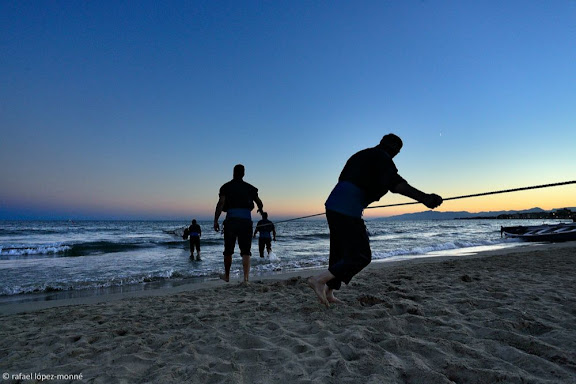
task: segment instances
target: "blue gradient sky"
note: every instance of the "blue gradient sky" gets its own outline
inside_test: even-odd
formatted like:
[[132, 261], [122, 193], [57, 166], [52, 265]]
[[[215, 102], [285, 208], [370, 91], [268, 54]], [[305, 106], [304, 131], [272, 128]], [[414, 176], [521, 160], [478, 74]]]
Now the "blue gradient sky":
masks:
[[[392, 131], [403, 138], [405, 145], [396, 162], [401, 174], [415, 187], [447, 197], [576, 179], [576, 23], [576, 1], [266, 1], [0, 1], [0, 218], [212, 218], [219, 187], [231, 178], [234, 164], [246, 165], [246, 181], [256, 185], [271, 217], [293, 217], [323, 212], [323, 204], [349, 155], [378, 143], [383, 135]], [[543, 190], [446, 202], [439, 211], [525, 209], [537, 206], [548, 209], [576, 206], [576, 185]], [[422, 205], [366, 211], [368, 216], [382, 216], [426, 210]], [[386, 195], [379, 204], [410, 201], [402, 196]]]

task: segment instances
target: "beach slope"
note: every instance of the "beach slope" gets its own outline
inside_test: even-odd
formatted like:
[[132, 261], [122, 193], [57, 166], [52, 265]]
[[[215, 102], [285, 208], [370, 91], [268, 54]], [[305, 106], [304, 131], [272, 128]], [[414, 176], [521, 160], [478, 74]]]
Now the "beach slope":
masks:
[[449, 259], [422, 259], [415, 262], [374, 263], [340, 291], [338, 297], [347, 304], [326, 308], [320, 304], [302, 275], [254, 281], [246, 286], [236, 282], [214, 284], [200, 289], [93, 303], [62, 306], [0, 316], [0, 372], [11, 375], [22, 373], [81, 375], [82, 382], [99, 383], [132, 382], [169, 383], [401, 383], [576, 383], [576, 243], [519, 248], [513, 251]]

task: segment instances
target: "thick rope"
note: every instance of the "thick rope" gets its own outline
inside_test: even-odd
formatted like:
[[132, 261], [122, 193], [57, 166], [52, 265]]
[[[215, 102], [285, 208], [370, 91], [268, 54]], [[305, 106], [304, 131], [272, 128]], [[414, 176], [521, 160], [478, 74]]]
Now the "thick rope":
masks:
[[[498, 194], [514, 192], [528, 190], [544, 188], [572, 184], [576, 184], [576, 179], [575, 181], [571, 181], [549, 184], [527, 187], [495, 191], [461, 196], [446, 198], [442, 200], [444, 201], [455, 200], [460, 199]], [[368, 207], [366, 209], [380, 208], [387, 207], [408, 205], [417, 204], [421, 204], [418, 201], [412, 202], [396, 204], [384, 205]]]
[[[443, 199], [443, 201], [447, 201], [467, 198], [499, 194], [506, 193], [551, 187], [567, 185], [572, 184], [576, 184], [576, 180], [570, 181], [548, 184], [526, 187], [517, 188], [511, 189], [486, 192], [475, 194], [465, 195], [447, 198]], [[422, 203], [415, 201], [413, 202], [374, 206], [370, 206], [364, 209], [370, 209], [409, 205], [418, 204]], [[316, 214], [275, 222], [275, 224], [293, 221], [317, 216], [324, 215], [325, 212]]]

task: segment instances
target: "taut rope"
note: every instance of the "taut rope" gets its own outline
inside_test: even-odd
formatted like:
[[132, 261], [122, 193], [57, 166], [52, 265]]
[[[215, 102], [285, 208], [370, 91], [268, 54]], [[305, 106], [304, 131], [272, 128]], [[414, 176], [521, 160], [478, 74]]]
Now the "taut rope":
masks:
[[[506, 193], [551, 187], [567, 185], [572, 184], [576, 184], [576, 180], [570, 181], [548, 184], [517, 188], [511, 189], [486, 192], [475, 194], [465, 195], [447, 198], [443, 199], [443, 201], [447, 201], [467, 198], [499, 194]], [[368, 207], [365, 209], [370, 209], [390, 207], [407, 205], [420, 204], [420, 202], [415, 201], [411, 202], [385, 205], [373, 206]], [[280, 221], [275, 222], [275, 224], [293, 221], [323, 215], [326, 213], [321, 213]]]

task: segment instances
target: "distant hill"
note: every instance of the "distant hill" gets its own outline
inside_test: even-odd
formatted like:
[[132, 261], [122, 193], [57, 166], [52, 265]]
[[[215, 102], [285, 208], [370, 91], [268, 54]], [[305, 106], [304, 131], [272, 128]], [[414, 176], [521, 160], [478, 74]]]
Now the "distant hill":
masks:
[[[422, 212], [406, 214], [382, 218], [382, 220], [443, 220], [466, 219], [481, 217], [494, 217], [505, 214], [530, 213], [541, 213], [552, 212], [562, 208], [555, 209], [547, 211], [537, 207], [526, 210], [504, 211], [492, 211], [472, 213], [465, 211], [461, 211], [439, 212], [430, 210]], [[576, 211], [576, 207], [568, 207], [566, 208], [574, 212]]]

